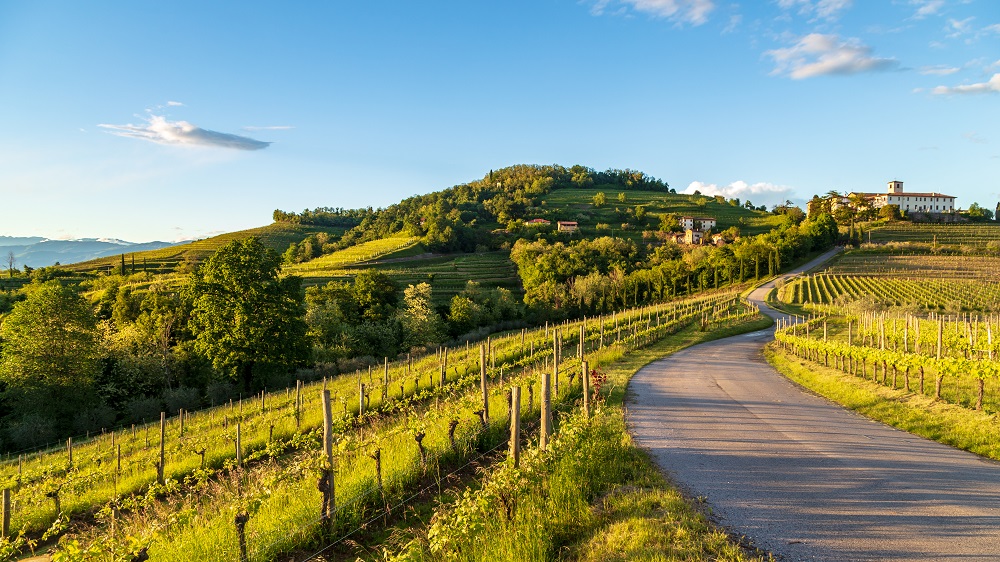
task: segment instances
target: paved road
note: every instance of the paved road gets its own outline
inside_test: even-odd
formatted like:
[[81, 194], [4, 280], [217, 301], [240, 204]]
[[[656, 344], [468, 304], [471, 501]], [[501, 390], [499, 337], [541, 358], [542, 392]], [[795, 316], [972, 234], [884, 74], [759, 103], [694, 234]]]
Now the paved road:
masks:
[[[658, 464], [690, 495], [705, 497], [716, 520], [736, 535], [746, 535], [758, 546], [785, 560], [865, 561], [870, 560], [1000, 560], [1000, 464], [871, 421], [805, 391], [785, 379], [763, 360], [760, 348], [773, 337], [773, 328], [696, 346], [650, 364], [635, 375], [630, 384], [629, 413], [632, 432], [640, 445], [650, 450]], [[760, 299], [767, 291], [761, 289], [750, 297]], [[775, 317], [779, 314], [762, 305], [762, 310]]]

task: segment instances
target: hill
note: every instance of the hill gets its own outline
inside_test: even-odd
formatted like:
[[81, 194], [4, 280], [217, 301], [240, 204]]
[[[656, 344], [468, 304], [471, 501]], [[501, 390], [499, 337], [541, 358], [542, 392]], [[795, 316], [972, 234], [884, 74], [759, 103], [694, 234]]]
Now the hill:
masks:
[[104, 272], [113, 270], [121, 265], [121, 254], [125, 253], [127, 265], [131, 266], [134, 257], [137, 269], [143, 269], [154, 274], [163, 274], [192, 268], [227, 243], [234, 240], [255, 236], [265, 245], [278, 252], [284, 251], [291, 243], [300, 241], [308, 236], [322, 232], [337, 236], [343, 233], [343, 228], [296, 224], [281, 222], [261, 227], [228, 233], [170, 247], [141, 251], [117, 251], [107, 257], [78, 262], [64, 267], [73, 271], [84, 272]]
[[173, 243], [158, 241], [142, 243], [134, 243], [120, 240], [98, 239], [53, 240], [39, 237], [5, 237], [0, 237], [0, 255], [6, 257], [10, 252], [14, 253], [16, 264], [33, 268], [51, 266], [57, 264], [80, 262], [118, 255], [124, 252], [138, 252], [163, 248], [173, 246]]

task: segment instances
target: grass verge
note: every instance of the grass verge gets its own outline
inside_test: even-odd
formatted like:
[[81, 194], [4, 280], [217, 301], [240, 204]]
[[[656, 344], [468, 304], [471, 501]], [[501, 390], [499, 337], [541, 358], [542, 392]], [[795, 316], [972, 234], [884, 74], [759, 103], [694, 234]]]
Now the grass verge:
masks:
[[926, 438], [996, 460], [1000, 460], [1000, 427], [995, 414], [989, 414], [946, 403], [920, 394], [892, 388], [783, 353], [771, 343], [765, 350], [765, 356], [769, 363], [790, 380], [822, 396], [871, 419]]
[[692, 326], [647, 348], [634, 351], [606, 369], [605, 397], [589, 420], [578, 410], [562, 416], [553, 445], [544, 453], [530, 446], [517, 469], [507, 460], [490, 471], [481, 482], [451, 496], [458, 499], [441, 504], [425, 527], [395, 533], [395, 544], [370, 559], [405, 561], [444, 560], [539, 561], [551, 560], [620, 561], [726, 560], [730, 561], [765, 560], [764, 556], [746, 549], [720, 529], [712, 525], [696, 503], [686, 498], [668, 483], [646, 452], [636, 446], [628, 432], [623, 404], [629, 379], [643, 366], [656, 359], [701, 342], [765, 328], [772, 323], [767, 317], [703, 332]]

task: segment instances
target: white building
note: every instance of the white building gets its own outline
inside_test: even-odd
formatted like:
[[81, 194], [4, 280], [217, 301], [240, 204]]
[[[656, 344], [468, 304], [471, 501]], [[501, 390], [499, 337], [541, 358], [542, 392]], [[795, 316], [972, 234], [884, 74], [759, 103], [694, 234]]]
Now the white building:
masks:
[[871, 200], [874, 208], [880, 208], [886, 205], [897, 205], [901, 211], [909, 211], [927, 213], [950, 213], [955, 211], [955, 201], [956, 197], [935, 192], [924, 193], [918, 192], [904, 192], [902, 181], [889, 181], [887, 192], [882, 194], [868, 193], [860, 194]]
[[704, 232], [715, 228], [716, 224], [716, 219], [712, 217], [703, 217], [681, 216], [679, 220], [680, 227], [685, 230], [696, 230]]

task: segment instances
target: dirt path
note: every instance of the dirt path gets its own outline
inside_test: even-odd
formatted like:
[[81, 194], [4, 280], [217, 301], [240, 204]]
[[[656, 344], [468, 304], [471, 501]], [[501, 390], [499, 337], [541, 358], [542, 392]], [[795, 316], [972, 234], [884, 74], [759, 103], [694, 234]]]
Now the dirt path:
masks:
[[[751, 538], [755, 544], [787, 560], [1000, 560], [1000, 464], [871, 421], [805, 391], [785, 379], [764, 361], [759, 351], [774, 336], [771, 329], [695, 346], [646, 366], [630, 382], [629, 414], [632, 433], [672, 478], [691, 495], [705, 497], [716, 519], [733, 532]], [[765, 289], [754, 291], [751, 298], [762, 300]], [[766, 313], [779, 315], [762, 305]]]

